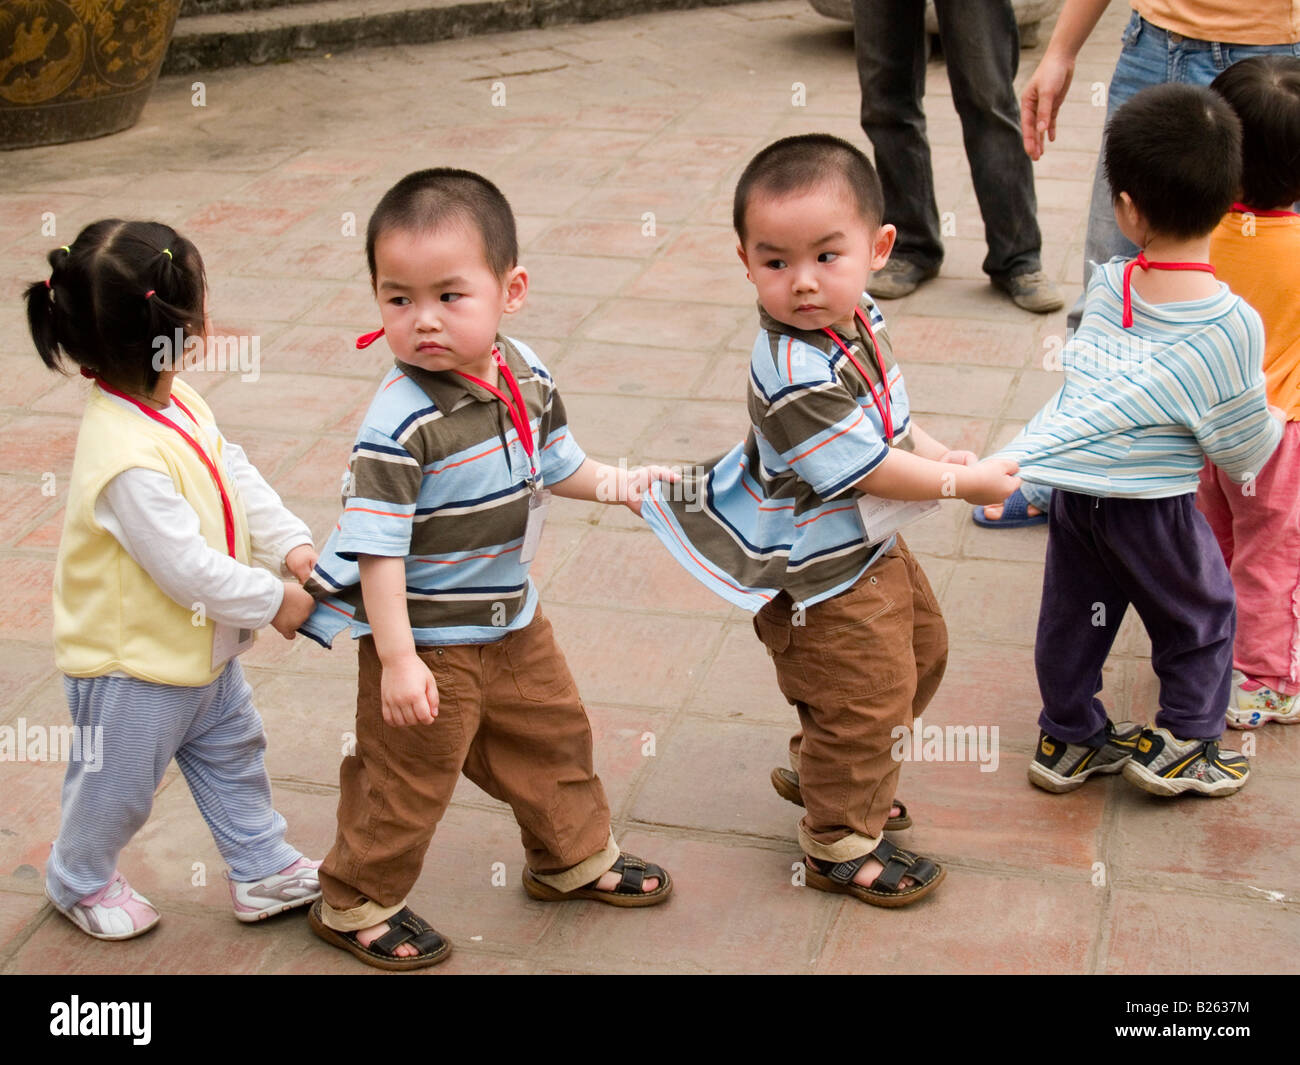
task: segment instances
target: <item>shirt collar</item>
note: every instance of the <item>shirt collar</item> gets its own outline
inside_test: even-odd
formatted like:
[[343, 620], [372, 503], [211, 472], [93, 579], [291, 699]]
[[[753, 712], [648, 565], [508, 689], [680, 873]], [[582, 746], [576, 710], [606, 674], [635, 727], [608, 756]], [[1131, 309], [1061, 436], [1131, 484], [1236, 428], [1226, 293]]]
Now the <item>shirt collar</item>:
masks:
[[[804, 330], [777, 320], [769, 314], [759, 301], [758, 306], [760, 325], [766, 331], [780, 335], [791, 336], [828, 353], [834, 348], [834, 342], [822, 329]], [[840, 334], [851, 344], [855, 343], [869, 349], [870, 345], [862, 331], [861, 325], [855, 321], [855, 330], [849, 335]], [[864, 297], [859, 300], [858, 306], [869, 321], [872, 308]]]
[[[404, 362], [398, 358], [396, 367], [421, 388], [439, 410], [448, 413], [466, 397], [481, 402], [496, 402], [496, 397], [484, 388], [471, 382], [452, 370], [432, 371]], [[532, 374], [531, 367], [511, 342], [499, 333], [494, 342], [517, 380]]]

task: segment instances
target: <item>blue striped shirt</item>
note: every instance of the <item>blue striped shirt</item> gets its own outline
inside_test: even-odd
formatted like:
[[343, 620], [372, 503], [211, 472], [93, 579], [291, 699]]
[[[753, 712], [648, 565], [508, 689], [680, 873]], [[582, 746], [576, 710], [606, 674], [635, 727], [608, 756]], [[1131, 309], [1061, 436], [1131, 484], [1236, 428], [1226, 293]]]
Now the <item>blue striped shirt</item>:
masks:
[[1215, 295], [1199, 300], [1152, 305], [1132, 292], [1133, 327], [1122, 327], [1124, 259], [1116, 259], [1094, 270], [1080, 327], [1060, 353], [1065, 380], [1060, 390], [998, 455], [1018, 460], [1024, 480], [1094, 496], [1161, 498], [1195, 492], [1206, 455], [1236, 481], [1248, 480], [1261, 469], [1281, 439], [1282, 427], [1268, 412], [1263, 370], [1264, 332], [1258, 313], [1221, 283]]
[[[683, 568], [724, 599], [753, 612], [784, 591], [796, 602], [809, 606], [849, 589], [893, 542], [893, 537], [874, 543], [867, 541], [853, 486], [885, 460], [890, 445], [871, 388], [885, 398], [873, 345], [863, 329], [842, 338], [868, 376], [864, 377], [827, 334], [797, 330], [760, 313], [761, 329], [751, 353], [748, 405], [751, 427], [748, 437], [719, 459], [684, 475], [681, 485], [656, 484], [642, 506], [642, 516]], [[894, 363], [884, 318], [865, 293], [860, 304], [878, 341], [889, 395], [894, 445], [910, 446], [909, 402], [901, 371]]]
[[[450, 372], [432, 372], [399, 362], [386, 374], [364, 419], [350, 457], [341, 518], [323, 548], [307, 588], [318, 600], [318, 607], [301, 631], [327, 645], [346, 627], [356, 636], [370, 633], [360, 592], [359, 555], [405, 558], [408, 612], [415, 643], [421, 646], [493, 642], [533, 620], [538, 596], [520, 554], [528, 516], [530, 464], [504, 406], [491, 393]], [[572, 475], [586, 458], [568, 428], [561, 398], [541, 360], [522, 342], [499, 336], [498, 344], [515, 376], [532, 425], [540, 483], [552, 485]]]

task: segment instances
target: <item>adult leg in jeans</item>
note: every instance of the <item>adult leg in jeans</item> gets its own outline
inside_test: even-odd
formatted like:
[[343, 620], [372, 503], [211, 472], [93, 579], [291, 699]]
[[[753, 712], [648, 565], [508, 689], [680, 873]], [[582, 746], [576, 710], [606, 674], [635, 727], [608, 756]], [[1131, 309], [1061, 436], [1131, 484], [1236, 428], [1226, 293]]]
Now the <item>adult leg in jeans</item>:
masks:
[[898, 228], [894, 257], [927, 270], [937, 270], [943, 258], [931, 160], [922, 105], [926, 68], [924, 41], [924, 5], [916, 0], [853, 0], [856, 57], [861, 91], [861, 124], [874, 149], [875, 161], [883, 189], [886, 220]]
[[982, 267], [989, 276], [1009, 277], [1041, 269], [1041, 236], [1036, 217], [1036, 201], [1031, 160], [1023, 150], [1018, 103], [1013, 85], [1019, 62], [1019, 36], [1011, 0], [935, 0], [940, 36], [956, 110], [961, 120], [965, 148], [977, 198], [984, 221], [988, 251]]

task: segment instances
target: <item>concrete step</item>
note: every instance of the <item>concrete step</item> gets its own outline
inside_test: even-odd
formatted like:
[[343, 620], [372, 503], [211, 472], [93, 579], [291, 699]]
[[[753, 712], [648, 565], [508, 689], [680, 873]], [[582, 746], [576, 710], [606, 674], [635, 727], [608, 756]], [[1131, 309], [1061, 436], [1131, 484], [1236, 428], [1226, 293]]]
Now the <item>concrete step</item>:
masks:
[[318, 2], [318, 0], [182, 0], [179, 16], [183, 18], [232, 12], [243, 12], [308, 3]]
[[287, 0], [187, 0], [163, 65], [162, 75], [185, 74], [247, 64], [260, 64], [378, 45], [421, 43], [574, 22], [585, 22], [651, 12], [724, 5], [731, 0], [423, 0]]

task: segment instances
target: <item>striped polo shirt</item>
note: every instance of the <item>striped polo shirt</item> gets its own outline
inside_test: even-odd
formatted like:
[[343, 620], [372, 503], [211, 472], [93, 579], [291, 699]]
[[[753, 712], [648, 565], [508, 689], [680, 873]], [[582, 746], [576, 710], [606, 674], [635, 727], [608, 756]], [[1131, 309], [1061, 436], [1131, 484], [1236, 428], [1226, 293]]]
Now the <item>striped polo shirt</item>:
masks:
[[1060, 353], [1065, 379], [1060, 390], [998, 455], [1018, 460], [1023, 479], [1096, 497], [1160, 498], [1195, 492], [1206, 455], [1234, 480], [1244, 481], [1261, 469], [1281, 438], [1281, 427], [1268, 413], [1263, 369], [1264, 333], [1258, 313], [1220, 282], [1218, 293], [1204, 299], [1152, 305], [1132, 292], [1133, 327], [1122, 327], [1124, 259], [1118, 258], [1094, 270], [1079, 328]]
[[[398, 361], [384, 377], [358, 432], [344, 480], [343, 513], [326, 543], [306, 587], [318, 600], [317, 609], [300, 631], [326, 645], [346, 627], [354, 637], [368, 633], [360, 586], [358, 555], [405, 557], [409, 620], [417, 646], [489, 643], [531, 622], [538, 598], [520, 554], [529, 508], [529, 461], [504, 405], [489, 392], [450, 371], [432, 372]], [[572, 475], [586, 458], [568, 430], [564, 407], [551, 377], [535, 353], [518, 341], [498, 336], [497, 345], [516, 378], [534, 434], [539, 482], [552, 485]]]
[[[831, 337], [821, 331], [801, 331], [772, 319], [760, 306], [760, 331], [751, 353], [748, 400], [751, 427], [744, 441], [718, 459], [685, 474], [681, 484], [656, 483], [641, 513], [663, 544], [690, 573], [727, 601], [754, 612], [784, 590], [796, 602], [808, 606], [847, 590], [894, 541], [867, 542], [852, 486], [873, 470], [889, 452], [882, 415], [872, 397], [872, 385], [883, 402], [884, 394], [873, 344], [859, 322], [853, 334], [840, 336], [869, 376], [864, 378]], [[884, 318], [865, 292], [859, 305], [870, 322], [884, 362], [894, 433], [892, 444], [911, 448], [909, 403], [901, 371], [894, 362]]]

